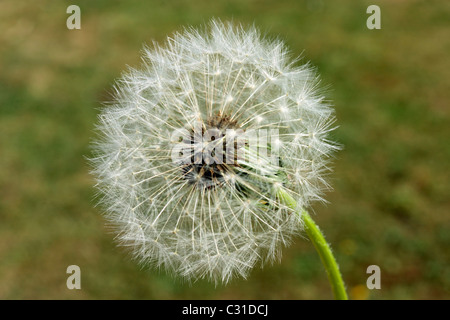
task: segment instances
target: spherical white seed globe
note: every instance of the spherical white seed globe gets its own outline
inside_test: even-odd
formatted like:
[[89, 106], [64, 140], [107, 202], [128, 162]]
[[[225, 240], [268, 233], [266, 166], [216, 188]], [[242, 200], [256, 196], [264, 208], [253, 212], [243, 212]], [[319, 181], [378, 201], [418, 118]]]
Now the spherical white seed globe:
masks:
[[327, 138], [334, 121], [333, 110], [318, 91], [318, 78], [307, 64], [298, 65], [298, 60], [291, 60], [283, 42], [262, 37], [256, 28], [245, 28], [214, 20], [203, 30], [188, 29], [167, 39], [166, 45], [145, 49], [142, 68], [129, 70], [116, 84], [114, 102], [102, 110], [98, 126], [101, 136], [94, 145], [95, 154], [91, 161], [107, 219], [116, 227], [119, 242], [132, 248], [133, 255], [142, 262], [163, 268], [190, 281], [205, 278], [225, 283], [235, 276], [246, 277], [255, 264], [281, 258], [280, 248], [302, 229], [301, 215], [284, 205], [277, 196], [277, 190], [282, 187], [298, 201], [298, 211], [306, 207], [314, 200], [322, 200], [322, 191], [329, 186], [324, 179], [330, 154], [338, 147]]

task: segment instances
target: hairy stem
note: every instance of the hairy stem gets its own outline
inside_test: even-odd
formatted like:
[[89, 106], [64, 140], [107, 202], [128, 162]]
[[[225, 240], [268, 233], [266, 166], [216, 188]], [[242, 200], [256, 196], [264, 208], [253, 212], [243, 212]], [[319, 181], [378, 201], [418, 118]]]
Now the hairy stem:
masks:
[[277, 191], [277, 195], [281, 202], [301, 215], [302, 219], [305, 224], [305, 229], [310, 239], [314, 245], [326, 270], [330, 284], [336, 300], [348, 300], [348, 299], [344, 283], [341, 276], [338, 265], [328, 244], [319, 228], [308, 213], [301, 208], [301, 212], [298, 212], [297, 203], [291, 195], [284, 189], [280, 187]]

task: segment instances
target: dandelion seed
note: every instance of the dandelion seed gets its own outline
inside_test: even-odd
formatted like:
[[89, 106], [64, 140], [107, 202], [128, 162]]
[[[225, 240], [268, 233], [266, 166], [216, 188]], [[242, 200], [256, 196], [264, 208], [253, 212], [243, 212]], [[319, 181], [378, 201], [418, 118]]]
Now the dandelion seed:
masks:
[[[133, 255], [143, 263], [160, 267], [189, 280], [204, 278], [226, 283], [235, 276], [247, 277], [250, 270], [257, 264], [280, 259], [282, 247], [303, 229], [301, 215], [291, 214], [294, 210], [285, 204], [277, 191], [282, 188], [296, 197], [298, 209], [308, 207], [312, 201], [323, 200], [322, 193], [328, 186], [324, 179], [330, 154], [338, 148], [326, 138], [333, 125], [333, 110], [319, 93], [317, 77], [310, 68], [289, 57], [288, 51], [282, 42], [265, 38], [254, 28], [248, 28], [212, 21], [205, 30], [188, 29], [169, 38], [165, 45], [145, 49], [142, 69], [132, 69], [117, 82], [114, 102], [102, 111], [98, 128], [102, 136], [95, 144], [95, 156], [91, 161], [106, 212], [106, 218], [116, 226], [119, 242], [132, 248]], [[277, 131], [276, 137], [265, 136], [266, 145], [258, 145], [258, 137], [239, 142], [239, 136]], [[182, 147], [180, 152], [173, 152], [175, 145]]]

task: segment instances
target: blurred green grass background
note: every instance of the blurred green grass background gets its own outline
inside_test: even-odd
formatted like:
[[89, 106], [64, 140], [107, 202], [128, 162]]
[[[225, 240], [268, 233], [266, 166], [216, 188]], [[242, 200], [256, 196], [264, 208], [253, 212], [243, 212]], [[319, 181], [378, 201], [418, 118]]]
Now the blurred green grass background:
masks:
[[[93, 128], [102, 101], [108, 100], [112, 83], [128, 65], [138, 66], [143, 43], [158, 41], [187, 25], [199, 26], [213, 17], [249, 24], [253, 23], [269, 35], [282, 37], [294, 54], [302, 54], [316, 66], [336, 107], [339, 128], [334, 135], [345, 148], [337, 155], [331, 180], [335, 190], [327, 195], [330, 205], [314, 205], [315, 218], [331, 243], [340, 265], [351, 299], [450, 299], [450, 197], [449, 171], [450, 163], [449, 89], [450, 85], [450, 1], [305, 1], [225, 0], [173, 1], [102, 0], [90, 1], [23, 1], [3, 0], [0, 4], [0, 162], [0, 299], [332, 299], [325, 272], [313, 247], [306, 239], [298, 238], [284, 253], [281, 264], [254, 269], [248, 280], [236, 279], [226, 286], [218, 286], [202, 281], [192, 284], [182, 283], [161, 271], [149, 270], [136, 264], [122, 248], [116, 247], [99, 210], [94, 207], [94, 184], [84, 157], [90, 154], [89, 144], [94, 136]], [[381, 6], [382, 30], [366, 29], [366, 9], [371, 3]], [[73, 264], [80, 265], [82, 290], [66, 289], [66, 267]], [[81, 30], [68, 31], [66, 8], [71, 3], [81, 7]], [[373, 264], [381, 266], [381, 290], [368, 290], [366, 268]]]

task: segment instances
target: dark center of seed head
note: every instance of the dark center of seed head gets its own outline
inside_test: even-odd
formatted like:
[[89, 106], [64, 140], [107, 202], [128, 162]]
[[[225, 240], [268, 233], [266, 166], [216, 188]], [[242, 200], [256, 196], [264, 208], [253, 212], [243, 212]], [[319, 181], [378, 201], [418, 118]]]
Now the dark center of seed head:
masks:
[[242, 146], [236, 133], [243, 132], [238, 124], [236, 120], [227, 115], [218, 114], [207, 119], [201, 126], [201, 135], [192, 128], [188, 137], [187, 142], [190, 152], [186, 159], [189, 160], [181, 165], [183, 178], [196, 187], [200, 189], [213, 189], [227, 182], [226, 177], [233, 173], [233, 168], [238, 166], [238, 151]]

